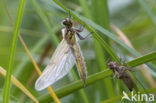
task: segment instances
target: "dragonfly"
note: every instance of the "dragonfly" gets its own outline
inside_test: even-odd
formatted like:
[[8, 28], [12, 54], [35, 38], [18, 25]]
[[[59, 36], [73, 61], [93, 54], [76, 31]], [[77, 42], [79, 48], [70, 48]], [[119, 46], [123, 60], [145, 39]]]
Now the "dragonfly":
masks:
[[70, 16], [62, 21], [62, 25], [65, 27], [62, 30], [62, 34], [63, 38], [62, 40], [56, 49], [49, 63], [43, 71], [39, 78], [37, 80], [35, 84], [35, 89], [39, 91], [40, 91], [53, 84], [57, 81], [64, 77], [64, 76], [68, 74], [74, 65], [75, 63], [79, 74], [79, 75], [83, 82], [83, 85], [85, 85], [86, 77], [87, 76], [85, 63], [84, 58], [79, 45], [78, 42], [77, 37], [81, 40], [82, 40], [86, 39], [87, 35], [86, 37], [80, 36], [82, 35], [78, 34], [84, 30], [77, 29], [74, 27], [73, 26], [73, 22]]

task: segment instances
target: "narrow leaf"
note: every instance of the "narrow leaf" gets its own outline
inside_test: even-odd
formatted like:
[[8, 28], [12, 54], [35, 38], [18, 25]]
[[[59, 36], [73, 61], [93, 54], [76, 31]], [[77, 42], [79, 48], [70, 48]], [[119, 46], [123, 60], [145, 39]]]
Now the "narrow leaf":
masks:
[[8, 103], [9, 99], [10, 87], [10, 83], [12, 70], [14, 58], [16, 47], [16, 45], [18, 37], [18, 33], [21, 23], [24, 9], [25, 1], [26, 0], [20, 0], [19, 7], [18, 6], [18, 11], [16, 19], [16, 23], [15, 24], [13, 36], [11, 44], [11, 48], [10, 53], [8, 66], [6, 78], [4, 88], [3, 101], [4, 103]]

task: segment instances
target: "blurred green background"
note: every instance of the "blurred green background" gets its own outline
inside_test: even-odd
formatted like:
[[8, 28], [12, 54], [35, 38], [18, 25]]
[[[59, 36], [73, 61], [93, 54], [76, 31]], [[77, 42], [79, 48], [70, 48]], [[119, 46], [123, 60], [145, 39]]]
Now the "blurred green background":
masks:
[[[127, 37], [131, 42], [134, 47], [141, 55], [144, 55], [151, 52], [156, 51], [156, 0], [91, 0], [59, 0], [63, 5], [75, 12], [85, 17], [90, 20], [115, 34], [112, 30], [109, 25], [111, 23], [117, 26]], [[51, 35], [55, 35], [60, 42], [62, 38], [61, 29], [64, 27], [60, 24], [64, 18], [68, 17], [68, 13], [66, 13], [56, 4], [51, 0], [27, 0], [26, 3], [21, 27], [20, 32], [25, 42], [33, 57], [40, 67], [42, 71], [47, 64], [56, 47], [53, 40]], [[103, 80], [98, 81], [80, 90], [74, 92], [67, 96], [65, 96], [60, 99], [62, 103], [98, 103], [122, 94], [122, 90], [127, 90], [123, 83], [112, 76], [111, 76]], [[38, 76], [36, 73], [32, 64], [19, 40], [18, 40], [16, 52], [14, 62], [14, 66], [12, 74], [24, 85], [37, 97], [39, 97], [48, 93], [47, 90], [41, 92], [37, 92], [34, 88], [34, 83]], [[83, 53], [85, 60], [87, 68], [88, 76], [106, 69], [105, 62], [110, 56], [102, 47], [98, 42], [92, 38], [88, 39], [80, 42], [81, 49]], [[10, 21], [5, 9], [3, 0], [1, 0], [0, 3], [0, 64], [4, 69], [8, 68], [9, 55], [9, 51], [11, 43], [11, 39], [13, 34], [13, 27]], [[115, 42], [111, 40], [100, 32], [97, 32], [102, 35], [105, 41], [112, 47], [114, 52], [120, 57], [121, 56], [124, 60], [129, 61], [133, 59], [133, 56]], [[30, 101], [28, 97], [16, 87], [12, 83], [11, 88], [10, 101], [13, 103], [26, 103]], [[19, 4], [19, 0], [7, 0], [8, 9], [15, 22], [15, 20], [17, 13], [17, 9]], [[69, 73], [69, 74], [59, 81], [52, 86], [55, 90], [61, 87], [74, 81], [73, 73]], [[151, 87], [151, 86], [144, 77], [144, 75], [139, 71], [139, 67], [135, 67], [137, 78], [146, 89]], [[153, 78], [154, 82], [156, 78], [156, 73], [155, 67], [156, 61], [152, 61], [153, 68], [148, 69], [150, 74]], [[2, 97], [2, 94], [4, 82], [4, 77], [0, 76], [0, 97]], [[47, 22], [43, 21], [41, 16], [38, 12], [39, 9], [42, 11]], [[73, 18], [74, 24], [79, 29], [81, 24], [80, 24]], [[81, 33], [83, 36], [88, 34], [86, 29]], [[78, 77], [77, 71], [75, 65], [73, 71]], [[151, 12], [147, 12], [146, 6], [150, 7], [148, 8]], [[119, 101], [115, 101], [113, 103], [120, 102], [120, 98]], [[3, 100], [0, 98], [0, 102]], [[38, 10], [35, 5], [39, 8]], [[146, 5], [142, 4], [145, 3]]]

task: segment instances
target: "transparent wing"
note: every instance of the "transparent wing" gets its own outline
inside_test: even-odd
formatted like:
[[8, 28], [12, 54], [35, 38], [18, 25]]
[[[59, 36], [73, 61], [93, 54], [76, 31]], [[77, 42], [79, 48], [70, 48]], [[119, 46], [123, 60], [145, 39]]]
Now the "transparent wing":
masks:
[[65, 76], [71, 69], [74, 66], [75, 62], [74, 58], [69, 46], [64, 39], [63, 39], [55, 51], [50, 62], [44, 70], [41, 75], [37, 80], [35, 84], [35, 88], [39, 91], [42, 90], [48, 86], [54, 83], [58, 80]]

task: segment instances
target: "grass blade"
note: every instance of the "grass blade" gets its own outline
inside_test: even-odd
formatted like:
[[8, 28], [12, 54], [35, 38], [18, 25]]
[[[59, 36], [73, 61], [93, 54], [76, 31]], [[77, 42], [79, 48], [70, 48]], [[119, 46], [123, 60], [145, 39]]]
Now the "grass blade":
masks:
[[[23, 37], [19, 37], [21, 41], [21, 42], [25, 49], [33, 64], [38, 74], [41, 75], [41, 72], [38, 66], [32, 57], [24, 42], [22, 38]], [[47, 88], [50, 93], [52, 97], [56, 103], [60, 103], [59, 99], [58, 98], [53, 90], [49, 85]], [[53, 42], [55, 43], [55, 47], [58, 43], [57, 38], [55, 38], [55, 35], [52, 35], [53, 38], [54, 36], [53, 40], [55, 40]], [[51, 32], [52, 32], [50, 28], [49, 28]], [[46, 20], [46, 19], [45, 18], [45, 20]], [[47, 21], [47, 23], [48, 23], [48, 22]], [[53, 34], [54, 34], [54, 33], [53, 32]]]
[[130, 65], [132, 67], [143, 64], [144, 63], [148, 63], [146, 62], [152, 61], [156, 59], [156, 51], [145, 55], [141, 57], [139, 57], [129, 62], [128, 61], [128, 65]]
[[12, 70], [14, 58], [16, 47], [16, 45], [18, 37], [18, 32], [20, 27], [23, 14], [25, 2], [25, 0], [21, 0], [19, 4], [18, 12], [17, 14], [16, 21], [15, 25], [14, 30], [11, 47], [9, 59], [9, 62], [7, 71], [6, 78], [4, 86], [4, 87], [3, 102], [6, 103], [8, 103], [9, 99], [10, 87], [10, 83]]
[[[107, 0], [98, 1], [92, 0], [91, 3], [92, 1], [91, 5], [92, 4], [91, 6], [92, 10], [92, 14], [94, 18], [92, 20], [95, 22], [108, 30], [109, 30], [109, 12], [107, 2]], [[106, 63], [105, 63], [107, 58], [111, 56], [106, 52], [108, 51], [105, 51], [98, 41], [94, 39], [93, 42], [94, 40], [94, 49], [96, 53], [96, 60], [98, 64], [99, 69], [102, 71], [107, 67]], [[102, 96], [109, 97], [114, 96], [115, 92], [114, 93], [114, 88], [112, 84], [112, 80], [108, 78], [106, 79], [104, 79], [104, 87], [102, 87], [101, 91], [100, 89], [101, 94], [103, 94], [103, 90], [104, 90], [103, 88], [105, 88], [105, 92], [106, 95], [102, 95]], [[109, 38], [104, 35], [103, 35], [98, 32], [102, 37], [105, 42], [106, 40], [106, 43], [108, 43], [110, 47], [111, 47], [109, 43]], [[98, 19], [97, 17], [98, 15]]]
[[[24, 93], [29, 97], [36, 103], [39, 103], [37, 99], [32, 95], [33, 94], [29, 92], [23, 85], [24, 84], [22, 84], [12, 75], [11, 74], [11, 79], [12, 83], [16, 86], [22, 91], [24, 92], [22, 93]], [[4, 70], [1, 66], [0, 69], [0, 74], [4, 76], [5, 77], [6, 77], [6, 73], [5, 68]]]
[[[79, 89], [84, 88], [83, 84], [81, 80], [77, 80], [79, 81], [76, 81], [70, 84], [66, 85], [62, 87], [57, 90], [56, 91], [56, 95], [57, 93], [58, 97], [62, 97], [74, 92], [75, 91]], [[99, 80], [104, 79], [112, 75], [113, 74], [111, 70], [107, 69], [101, 72], [96, 73], [90, 76], [89, 75], [86, 81], [86, 86], [91, 84]], [[138, 66], [141, 64], [144, 64], [145, 63], [156, 59], [156, 52], [155, 52], [148, 54], [144, 56], [137, 58], [131, 61], [130, 61], [126, 63], [130, 65], [129, 66], [133, 67]], [[50, 95], [48, 93], [47, 95], [40, 97], [39, 100], [41, 102], [50, 101], [51, 99]], [[133, 63], [136, 61], [138, 61], [137, 63]]]
[[[18, 35], [19, 34], [16, 35], [20, 38], [19, 39], [27, 53], [32, 62], [33, 66], [34, 64], [35, 69], [40, 76], [41, 74], [41, 72], [38, 66], [33, 58], [26, 45], [21, 35], [20, 34]], [[60, 103], [60, 102], [52, 88], [49, 86], [47, 88], [52, 97], [55, 101], [56, 103]], [[8, 10], [6, 3], [6, 1], [4, 0], [4, 2], [5, 8], [10, 19], [13, 26], [14, 26], [14, 22]], [[18, 31], [16, 32], [18, 33]]]

